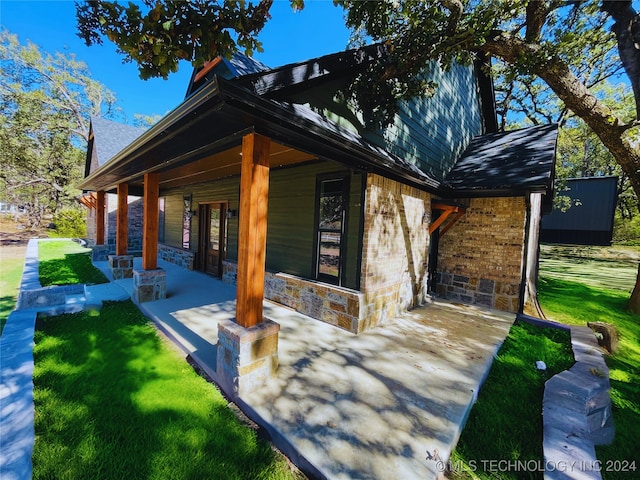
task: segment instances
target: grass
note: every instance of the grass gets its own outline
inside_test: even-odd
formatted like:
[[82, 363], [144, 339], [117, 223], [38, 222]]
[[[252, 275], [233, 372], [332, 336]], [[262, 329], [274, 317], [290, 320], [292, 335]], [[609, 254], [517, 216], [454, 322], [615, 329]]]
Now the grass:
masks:
[[91, 250], [83, 247], [71, 240], [62, 240], [58, 241], [39, 242], [39, 274], [41, 286], [76, 284], [100, 284], [108, 281], [99, 269], [93, 266], [90, 255]]
[[33, 456], [33, 479], [130, 479], [185, 479], [208, 478], [241, 479], [282, 479], [295, 477], [285, 458], [276, 453], [267, 442], [258, 439], [254, 431], [238, 420], [218, 391], [197, 374], [176, 352], [165, 343], [133, 304], [128, 302], [106, 303], [100, 311], [39, 319], [35, 339], [34, 395], [36, 408], [35, 425], [36, 439]]
[[[474, 406], [457, 446], [451, 458], [452, 470], [449, 477], [457, 479], [473, 478], [490, 479], [505, 479], [528, 478], [528, 473], [533, 478], [542, 478], [541, 472], [520, 472], [491, 465], [490, 460], [539, 461], [542, 457], [542, 427], [541, 416], [544, 382], [557, 373], [571, 367], [573, 360], [568, 332], [547, 328], [543, 329], [524, 323], [512, 327], [494, 362], [489, 375]], [[537, 370], [535, 362], [539, 360], [544, 361], [548, 367], [546, 371]]]
[[635, 282], [640, 256], [639, 248], [621, 247], [569, 246], [559, 245], [541, 245], [540, 272], [544, 277], [571, 281], [609, 290], [630, 291]]
[[24, 256], [11, 256], [7, 255], [8, 250], [4, 248], [0, 256], [0, 334], [1, 334], [11, 311], [15, 308], [24, 264]]
[[[540, 283], [540, 300], [546, 314], [551, 318], [568, 324], [585, 325], [587, 321], [602, 321], [616, 325], [620, 336], [619, 350], [616, 354], [605, 357], [610, 370], [611, 389], [610, 394], [613, 405], [613, 416], [616, 429], [613, 445], [596, 448], [598, 458], [608, 470], [602, 471], [604, 479], [638, 478], [640, 470], [640, 442], [638, 434], [640, 430], [640, 316], [629, 313], [625, 308], [630, 293], [619, 290], [599, 288], [581, 283], [542, 276]], [[619, 467], [626, 461], [635, 461], [636, 470], [624, 472]]]
[[[602, 463], [602, 477], [607, 480], [639, 478], [640, 464], [638, 433], [640, 429], [640, 317], [626, 312], [626, 303], [635, 282], [640, 249], [613, 247], [580, 247], [544, 245], [542, 250], [539, 287], [541, 304], [548, 317], [567, 324], [584, 325], [589, 321], [602, 321], [616, 325], [620, 335], [619, 352], [605, 358], [610, 369], [611, 391], [616, 436], [612, 445], [596, 447], [597, 456]], [[483, 471], [482, 466], [496, 466], [483, 460], [542, 459], [541, 441], [542, 437], [540, 416], [542, 395], [541, 378], [536, 378], [530, 367], [537, 349], [540, 355], [549, 348], [554, 352], [566, 343], [560, 342], [557, 347], [540, 337], [540, 332], [528, 337], [515, 326], [502, 347], [451, 459], [451, 478], [542, 478], [542, 472]], [[551, 363], [550, 373], [564, 368], [560, 363]]]

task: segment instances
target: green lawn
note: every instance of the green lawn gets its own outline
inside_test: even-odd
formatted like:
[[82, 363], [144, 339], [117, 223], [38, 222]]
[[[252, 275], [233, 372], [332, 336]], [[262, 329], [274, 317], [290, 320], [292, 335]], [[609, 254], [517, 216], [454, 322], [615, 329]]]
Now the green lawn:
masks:
[[7, 253], [9, 249], [3, 249], [0, 253], [0, 335], [11, 312], [15, 307], [24, 265], [24, 256], [11, 256]]
[[[609, 247], [565, 247], [554, 245], [542, 247], [539, 289], [541, 306], [549, 318], [567, 324], [586, 325], [587, 321], [602, 321], [615, 324], [620, 334], [620, 349], [617, 354], [605, 358], [610, 369], [611, 391], [616, 436], [612, 446], [596, 447], [597, 455], [603, 466], [602, 476], [605, 480], [618, 479], [634, 479], [640, 477], [640, 366], [640, 316], [628, 313], [625, 308], [629, 294], [634, 285], [640, 249]], [[483, 471], [483, 465], [492, 466], [487, 460], [542, 459], [542, 429], [540, 417], [544, 375], [533, 371], [530, 365], [536, 356], [561, 353], [565, 341], [556, 344], [550, 337], [547, 341], [540, 337], [540, 330], [520, 331], [517, 326], [512, 329], [497, 358], [451, 459], [451, 478], [514, 479], [543, 477], [541, 472]], [[560, 358], [552, 363], [550, 373], [566, 367]], [[623, 466], [634, 467], [621, 471]]]
[[[587, 321], [602, 321], [616, 325], [620, 336], [619, 351], [614, 355], [605, 358], [610, 369], [611, 395], [613, 406], [613, 415], [616, 431], [614, 442], [611, 446], [597, 447], [598, 459], [612, 467], [609, 471], [603, 471], [603, 479], [640, 478], [640, 377], [640, 316], [628, 313], [625, 308], [629, 294], [623, 291], [610, 289], [598, 288], [580, 283], [547, 277], [543, 275], [540, 281], [540, 301], [547, 316], [554, 319], [568, 324], [585, 325]], [[614, 467], [619, 466], [626, 461], [635, 461], [636, 471], [623, 472]]]
[[552, 278], [575, 282], [596, 287], [630, 292], [634, 286], [640, 257], [640, 250], [636, 247], [605, 247], [583, 246], [541, 245], [540, 274], [547, 278]]
[[35, 338], [34, 394], [36, 409], [35, 425], [36, 439], [33, 457], [33, 479], [281, 479], [295, 477], [285, 458], [275, 452], [267, 442], [258, 439], [255, 432], [237, 419], [219, 392], [196, 373], [175, 350], [167, 345], [133, 304], [128, 302], [108, 303], [98, 312], [50, 317], [39, 320]]
[[39, 242], [39, 272], [40, 282], [42, 286], [77, 284], [100, 284], [108, 281], [101, 271], [93, 266], [90, 254], [91, 250], [69, 240], [54, 241], [50, 240], [45, 242]]
[[[471, 412], [470, 416], [451, 459], [452, 467], [451, 478], [460, 479], [474, 478], [489, 479], [514, 479], [523, 478], [523, 472], [492, 466], [490, 460], [535, 461], [542, 459], [542, 428], [541, 417], [544, 382], [556, 374], [570, 367], [573, 363], [569, 333], [558, 329], [540, 328], [527, 324], [519, 324], [512, 327], [493, 364], [489, 375]], [[536, 360], [543, 360], [547, 366], [547, 371], [539, 371], [536, 367]], [[542, 478], [541, 472], [530, 472], [532, 478]]]

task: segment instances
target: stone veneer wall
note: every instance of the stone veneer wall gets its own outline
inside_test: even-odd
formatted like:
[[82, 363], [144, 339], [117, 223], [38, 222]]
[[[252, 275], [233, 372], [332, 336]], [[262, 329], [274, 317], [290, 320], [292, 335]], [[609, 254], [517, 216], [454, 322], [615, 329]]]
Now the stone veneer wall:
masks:
[[[265, 272], [265, 297], [294, 309], [304, 314], [355, 333], [359, 333], [422, 303], [427, 295], [427, 284], [429, 241], [428, 228], [431, 208], [430, 195], [423, 191], [377, 175], [367, 175], [367, 183], [361, 279], [361, 291], [339, 287], [282, 273]], [[223, 280], [235, 285], [237, 276], [237, 264], [225, 261], [223, 265]]]
[[188, 250], [159, 243], [158, 246], [158, 258], [177, 265], [188, 270], [194, 270], [195, 252]]
[[526, 203], [524, 197], [506, 197], [502, 198], [479, 198], [471, 199], [465, 215], [440, 239], [438, 263], [437, 294], [446, 298], [467, 303], [484, 305], [506, 311], [517, 312], [519, 305], [519, 290], [521, 281], [526, 217]]
[[[128, 196], [128, 252], [142, 252], [143, 223], [143, 201], [140, 197]], [[105, 232], [105, 243], [108, 247], [110, 252], [115, 252], [116, 236], [116, 226], [117, 194], [105, 194], [106, 209]], [[96, 214], [95, 209], [88, 209], [86, 221], [87, 225], [87, 239], [90, 246], [95, 245], [96, 239]]]
[[430, 238], [428, 229], [431, 219], [431, 195], [426, 192], [377, 175], [367, 175], [367, 182], [361, 278], [361, 290], [364, 295], [364, 304], [360, 307], [365, 313], [366, 327], [374, 326], [424, 302], [428, 294], [427, 284], [428, 274], [428, 259]]
[[[135, 196], [128, 196], [128, 243], [127, 248], [129, 253], [142, 251], [143, 223], [143, 199]], [[105, 232], [105, 242], [109, 247], [110, 251], [115, 252], [116, 244], [117, 197], [115, 194], [106, 194], [107, 212], [107, 224]]]
[[[294, 276], [283, 273], [267, 272], [265, 274], [265, 298], [289, 307], [303, 314], [355, 333], [359, 333], [365, 329], [367, 325], [362, 307], [364, 296], [361, 292]], [[223, 265], [223, 281], [235, 285], [237, 280], [237, 264], [224, 260]]]

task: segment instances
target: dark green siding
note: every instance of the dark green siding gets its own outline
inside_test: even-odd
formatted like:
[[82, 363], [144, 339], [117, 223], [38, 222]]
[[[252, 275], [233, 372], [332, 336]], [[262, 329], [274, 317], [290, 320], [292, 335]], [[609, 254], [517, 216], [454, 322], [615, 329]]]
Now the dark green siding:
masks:
[[[315, 258], [314, 245], [314, 232], [316, 185], [316, 177], [321, 174], [334, 173], [338, 174], [349, 173], [343, 166], [332, 162], [319, 162], [304, 166], [285, 169], [272, 172], [270, 179], [269, 209], [267, 239], [267, 268], [274, 271], [281, 271], [307, 278], [313, 276], [313, 263]], [[356, 289], [359, 276], [357, 269], [358, 248], [360, 225], [361, 174], [355, 174], [350, 177], [350, 193], [347, 232], [347, 256], [345, 260], [345, 286]]]
[[382, 132], [366, 135], [368, 139], [384, 146], [393, 153], [410, 162], [437, 179], [442, 179], [450, 170], [458, 157], [468, 145], [473, 137], [482, 134], [482, 117], [478, 92], [473, 66], [454, 65], [448, 72], [444, 72], [437, 67], [430, 76], [438, 85], [434, 95], [429, 98], [403, 103], [393, 125]]
[[164, 234], [165, 244], [182, 248], [182, 191], [175, 194], [165, 195], [165, 213]]
[[[314, 249], [314, 219], [317, 175], [330, 173], [349, 174], [343, 165], [332, 162], [312, 162], [301, 166], [272, 170], [270, 174], [267, 237], [266, 266], [270, 271], [284, 272], [310, 279], [313, 273]], [[199, 202], [229, 201], [229, 209], [239, 211], [239, 177], [231, 177], [213, 182], [193, 185], [161, 192], [166, 199], [165, 230], [165, 243], [178, 247], [182, 246], [182, 196], [192, 194], [192, 209], [197, 211]], [[353, 174], [350, 178], [350, 192], [347, 230], [347, 257], [345, 261], [345, 287], [357, 288], [359, 279], [358, 262], [360, 234], [360, 221], [362, 174]], [[237, 261], [238, 227], [238, 215], [228, 220], [227, 228], [228, 242], [226, 259]], [[198, 250], [198, 217], [193, 217], [191, 224], [191, 250]]]
[[435, 64], [433, 71], [424, 77], [437, 83], [438, 87], [432, 97], [402, 103], [393, 124], [384, 130], [374, 130], [365, 126], [359, 113], [349, 110], [344, 103], [340, 103], [335, 100], [335, 94], [341, 85], [339, 81], [331, 81], [321, 85], [314, 85], [313, 90], [297, 92], [291, 96], [291, 100], [310, 105], [315, 110], [322, 110], [328, 118], [343, 127], [353, 130], [370, 142], [384, 148], [416, 166], [438, 180], [442, 180], [452, 167], [458, 157], [468, 145], [473, 137], [483, 133], [483, 123], [477, 82], [473, 66], [454, 65], [445, 73]]

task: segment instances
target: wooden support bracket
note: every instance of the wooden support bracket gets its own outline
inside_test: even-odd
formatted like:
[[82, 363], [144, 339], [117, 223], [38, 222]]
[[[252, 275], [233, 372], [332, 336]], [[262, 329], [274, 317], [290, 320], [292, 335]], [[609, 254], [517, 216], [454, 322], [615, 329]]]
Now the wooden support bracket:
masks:
[[439, 227], [453, 214], [455, 214], [440, 232], [440, 236], [444, 235], [466, 212], [466, 207], [461, 205], [450, 204], [435, 201], [431, 203], [432, 210], [437, 210], [442, 212], [440, 216], [429, 226], [428, 232], [431, 234]]

